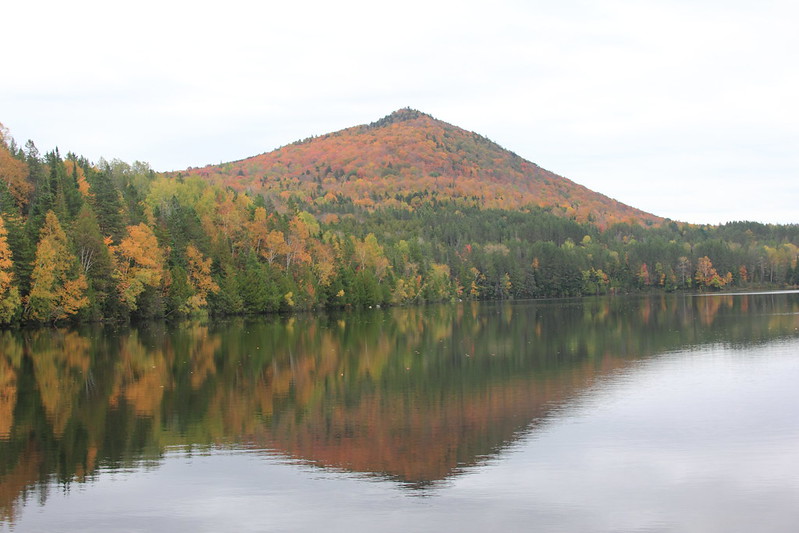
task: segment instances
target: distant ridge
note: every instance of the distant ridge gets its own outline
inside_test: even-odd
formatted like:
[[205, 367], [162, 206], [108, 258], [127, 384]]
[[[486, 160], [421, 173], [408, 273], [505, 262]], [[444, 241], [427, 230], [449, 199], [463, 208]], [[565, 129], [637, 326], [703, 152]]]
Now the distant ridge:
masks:
[[234, 162], [186, 170], [181, 175], [197, 175], [224, 185], [265, 195], [276, 199], [294, 197], [324, 210], [325, 203], [345, 199], [367, 209], [413, 203], [413, 198], [434, 198], [438, 201], [450, 200], [467, 201], [489, 208], [518, 209], [536, 206], [551, 210], [554, 214], [603, 226], [620, 221], [650, 225], [662, 222], [661, 218], [624, 204], [544, 169], [503, 148], [486, 137], [449, 124], [413, 108], [402, 108], [372, 123], [353, 127], [296, 142], [273, 151]]

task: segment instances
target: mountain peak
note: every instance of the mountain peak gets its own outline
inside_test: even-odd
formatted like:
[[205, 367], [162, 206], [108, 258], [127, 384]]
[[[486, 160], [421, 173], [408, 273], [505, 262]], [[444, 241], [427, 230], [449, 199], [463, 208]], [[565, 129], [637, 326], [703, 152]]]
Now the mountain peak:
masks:
[[414, 209], [425, 198], [434, 198], [436, 202], [450, 201], [508, 210], [540, 207], [562, 216], [603, 226], [618, 222], [658, 223], [659, 218], [626, 205], [539, 167], [480, 135], [447, 123], [407, 106], [374, 122], [307, 139], [264, 154], [239, 161], [190, 171], [204, 177], [241, 190], [256, 190], [278, 204], [293, 198], [320, 212], [341, 210], [343, 205], [367, 209], [386, 207]]
[[395, 111], [388, 115], [368, 125], [369, 128], [381, 128], [393, 124], [412, 120], [420, 118], [432, 118], [431, 116], [409, 107], [405, 107]]

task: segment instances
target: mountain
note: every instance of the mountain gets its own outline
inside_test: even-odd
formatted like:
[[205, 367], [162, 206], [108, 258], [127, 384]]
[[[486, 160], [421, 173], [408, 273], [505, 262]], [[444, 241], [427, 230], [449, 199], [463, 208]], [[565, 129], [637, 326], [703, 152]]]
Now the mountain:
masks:
[[503, 148], [485, 137], [436, 119], [416, 110], [404, 108], [375, 122], [296, 142], [273, 151], [235, 162], [189, 169], [180, 174], [199, 176], [237, 189], [266, 194], [277, 200], [293, 197], [325, 212], [325, 206], [346, 199], [361, 207], [400, 206], [427, 198], [466, 201], [486, 208], [517, 209], [532, 206], [547, 208], [556, 214], [603, 227], [615, 222], [635, 222], [649, 225], [661, 222], [661, 218], [626, 205], [542, 168]]
[[31, 141], [24, 150], [0, 137], [0, 323], [138, 319], [208, 312], [219, 315], [476, 299], [518, 299], [588, 295], [643, 290], [719, 290], [724, 287], [795, 286], [799, 283], [799, 227], [740, 223], [708, 228], [668, 222], [624, 205], [538, 167], [486, 139], [407, 108], [374, 123], [302, 141], [250, 159], [168, 175], [155, 173], [145, 164], [101, 161], [96, 165], [70, 152], [64, 159], [57, 149], [41, 156]]

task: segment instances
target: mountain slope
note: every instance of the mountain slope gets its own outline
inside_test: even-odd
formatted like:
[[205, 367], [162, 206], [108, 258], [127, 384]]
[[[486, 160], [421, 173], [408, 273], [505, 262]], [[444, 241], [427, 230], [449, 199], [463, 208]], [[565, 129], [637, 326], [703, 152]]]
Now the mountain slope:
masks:
[[291, 144], [273, 151], [235, 162], [187, 170], [181, 174], [197, 175], [238, 189], [264, 193], [278, 200], [293, 197], [324, 210], [326, 205], [346, 198], [366, 208], [412, 204], [426, 198], [467, 200], [484, 207], [515, 209], [533, 205], [552, 209], [553, 213], [583, 221], [593, 221], [601, 226], [620, 221], [653, 224], [663, 219], [626, 205], [539, 167], [478, 134], [464, 130], [412, 109], [401, 109], [369, 125], [357, 126]]

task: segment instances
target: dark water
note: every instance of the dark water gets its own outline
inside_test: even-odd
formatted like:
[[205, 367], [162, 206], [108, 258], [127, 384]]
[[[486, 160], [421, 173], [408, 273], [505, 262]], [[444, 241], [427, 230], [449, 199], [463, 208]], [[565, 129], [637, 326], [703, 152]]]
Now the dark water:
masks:
[[499, 304], [463, 304], [249, 320], [212, 321], [122, 329], [44, 330], [0, 333], [0, 531], [567, 531], [799, 531], [799, 293], [709, 296], [665, 296]]

